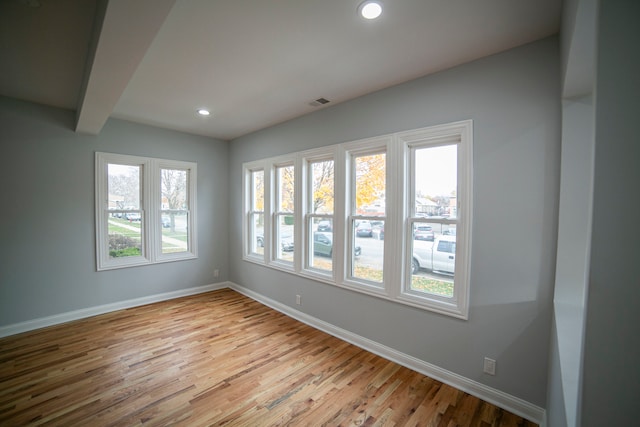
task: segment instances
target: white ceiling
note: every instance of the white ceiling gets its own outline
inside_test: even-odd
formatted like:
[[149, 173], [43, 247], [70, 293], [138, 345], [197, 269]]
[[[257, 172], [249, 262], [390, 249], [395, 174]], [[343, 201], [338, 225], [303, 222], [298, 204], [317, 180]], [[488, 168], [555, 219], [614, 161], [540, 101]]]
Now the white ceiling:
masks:
[[[0, 95], [76, 110], [78, 115], [77, 130], [97, 134], [109, 116], [228, 140], [328, 106], [555, 34], [560, 28], [561, 0], [382, 0], [384, 12], [380, 19], [368, 22], [355, 14], [360, 0], [109, 0], [0, 0]], [[320, 96], [332, 101], [321, 108], [309, 104]], [[205, 119], [196, 115], [196, 108], [209, 108], [213, 115]]]

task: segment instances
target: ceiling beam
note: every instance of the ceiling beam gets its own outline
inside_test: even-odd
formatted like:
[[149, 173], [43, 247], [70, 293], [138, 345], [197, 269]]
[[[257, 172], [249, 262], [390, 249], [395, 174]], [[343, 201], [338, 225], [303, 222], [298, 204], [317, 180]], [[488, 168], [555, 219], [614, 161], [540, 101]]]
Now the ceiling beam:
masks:
[[76, 131], [81, 133], [98, 134], [111, 114], [127, 85], [174, 5], [175, 0], [103, 0], [98, 3], [93, 35], [84, 76], [80, 99], [77, 110]]

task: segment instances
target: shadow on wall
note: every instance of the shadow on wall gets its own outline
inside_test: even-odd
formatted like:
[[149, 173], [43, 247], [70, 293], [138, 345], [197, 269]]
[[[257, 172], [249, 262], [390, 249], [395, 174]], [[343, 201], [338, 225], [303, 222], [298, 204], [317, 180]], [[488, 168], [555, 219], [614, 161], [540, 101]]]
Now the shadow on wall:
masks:
[[[462, 347], [472, 346], [479, 353], [495, 359], [497, 363], [496, 376], [492, 376], [482, 373], [482, 361], [478, 360], [478, 375], [468, 377], [516, 396], [528, 396], [527, 400], [541, 407], [546, 407], [546, 400], [549, 335], [551, 319], [551, 307], [543, 308], [535, 301], [528, 302], [487, 305], [473, 308], [469, 318], [473, 320], [469, 325], [472, 329], [470, 342], [465, 343]], [[506, 341], [504, 337], [512, 337], [512, 341]]]

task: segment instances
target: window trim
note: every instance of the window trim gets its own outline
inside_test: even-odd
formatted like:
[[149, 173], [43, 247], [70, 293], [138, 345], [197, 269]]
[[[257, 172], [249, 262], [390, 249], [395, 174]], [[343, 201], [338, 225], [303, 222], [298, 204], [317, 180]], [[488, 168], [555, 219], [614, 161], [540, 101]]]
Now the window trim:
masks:
[[[337, 178], [338, 173], [337, 168], [338, 162], [336, 158], [337, 153], [335, 147], [329, 147], [329, 149], [310, 150], [301, 154], [302, 174], [302, 180], [301, 185], [302, 191], [300, 199], [303, 208], [301, 213], [303, 218], [302, 223], [302, 263], [301, 274], [309, 276], [316, 279], [332, 282], [336, 281], [337, 264], [336, 248], [333, 244], [332, 255], [332, 270], [325, 270], [311, 266], [311, 258], [315, 256], [313, 249], [315, 242], [315, 236], [311, 231], [313, 220], [315, 218], [321, 218], [330, 219], [332, 226], [332, 235], [336, 234], [336, 215], [339, 208], [336, 198]], [[333, 205], [333, 213], [329, 214], [318, 214], [313, 211], [313, 164], [327, 161], [333, 162], [333, 192], [334, 196]], [[339, 249], [337, 253], [342, 253]]]
[[[347, 209], [346, 215], [344, 236], [348, 238], [344, 245], [346, 254], [353, 254], [355, 242], [355, 221], [363, 220], [382, 219], [386, 225], [389, 212], [387, 198], [392, 180], [389, 168], [390, 154], [393, 150], [393, 139], [392, 135], [376, 137], [344, 144], [345, 150], [346, 183], [345, 188], [346, 192], [344, 196]], [[357, 213], [356, 193], [355, 158], [368, 155], [385, 154], [385, 216], [361, 215]], [[353, 256], [345, 257], [343, 282], [346, 286], [359, 289], [368, 293], [380, 296], [389, 296], [389, 279], [394, 276], [391, 257], [387, 256], [389, 249], [389, 240], [383, 240], [383, 277], [381, 283], [356, 277], [352, 273], [355, 269]]]
[[[197, 205], [197, 163], [101, 152], [95, 152], [95, 210], [96, 244], [96, 270], [101, 271], [197, 258], [197, 223], [196, 219]], [[137, 166], [141, 167], [140, 175], [141, 247], [141, 255], [113, 259], [109, 257], [109, 250], [108, 223], [111, 212], [108, 208], [108, 164], [117, 164]], [[188, 178], [187, 193], [187, 225], [188, 229], [187, 250], [183, 252], [162, 254], [162, 218], [160, 169], [171, 169], [186, 170]]]
[[[272, 239], [271, 250], [271, 262], [278, 264], [284, 269], [290, 270], [294, 269], [295, 256], [291, 261], [285, 259], [279, 246], [281, 241], [280, 236], [281, 232], [279, 220], [288, 216], [293, 217], [294, 221], [291, 237], [294, 243], [294, 253], [296, 246], [300, 246], [297, 237], [299, 227], [296, 223], [295, 219], [297, 208], [298, 197], [295, 195], [300, 193], [296, 191], [298, 170], [295, 163], [295, 158], [286, 158], [279, 162], [272, 165], [272, 173], [273, 191], [272, 208], [271, 213], [272, 219], [271, 223], [272, 227], [271, 232]], [[282, 183], [278, 171], [284, 168], [293, 168], [294, 179], [293, 198], [294, 210], [281, 210], [282, 194]]]
[[[406, 183], [404, 191], [406, 213], [405, 218], [403, 264], [403, 271], [401, 289], [397, 299], [407, 304], [420, 306], [436, 312], [464, 319], [468, 319], [470, 279], [471, 229], [473, 183], [473, 135], [472, 120], [459, 122], [399, 133], [398, 140], [404, 152], [406, 165], [404, 177]], [[454, 144], [458, 144], [457, 157], [457, 180], [458, 184], [457, 201], [457, 216], [455, 220], [443, 220], [435, 222], [448, 223], [456, 223], [456, 266], [454, 276], [454, 293], [452, 298], [431, 294], [414, 292], [408, 289], [411, 278], [411, 254], [413, 241], [407, 236], [412, 232], [413, 224], [422, 221], [413, 213], [415, 193], [413, 174], [415, 170], [415, 160], [412, 154], [416, 149]]]
[[[152, 179], [153, 190], [151, 197], [151, 205], [155, 207], [156, 215], [151, 218], [150, 224], [157, 234], [150, 232], [155, 250], [155, 262], [167, 262], [193, 258], [197, 258], [197, 235], [194, 231], [196, 227], [196, 217], [195, 212], [197, 211], [196, 188], [197, 182], [197, 167], [196, 163], [174, 160], [156, 159], [152, 159], [151, 163], [153, 176], [158, 179]], [[161, 179], [159, 176], [161, 169], [185, 170], [187, 179], [187, 185], [185, 189], [187, 201], [185, 211], [186, 211], [188, 232], [187, 239], [187, 250], [183, 252], [162, 253], [162, 198]]]
[[[243, 163], [243, 211], [245, 215], [243, 222], [243, 260], [281, 270], [335, 286], [363, 293], [407, 305], [462, 319], [468, 319], [469, 304], [473, 184], [473, 120], [464, 121], [434, 126], [338, 144], [272, 158]], [[454, 297], [450, 298], [428, 294], [420, 295], [406, 291], [405, 284], [410, 276], [409, 266], [411, 242], [407, 236], [407, 229], [412, 226], [411, 196], [412, 192], [410, 146], [430, 141], [446, 140], [458, 140], [458, 211]], [[383, 263], [383, 282], [372, 285], [366, 281], [349, 277], [350, 261], [346, 256], [353, 246], [349, 224], [354, 218], [354, 207], [351, 201], [352, 155], [386, 152], [385, 225], [384, 254], [398, 254], [402, 256], [385, 256]], [[309, 252], [312, 251], [313, 237], [308, 226], [314, 214], [309, 199], [313, 194], [310, 181], [310, 162], [334, 159], [333, 272], [310, 268]], [[275, 231], [271, 223], [275, 217], [275, 176], [276, 166], [294, 163], [295, 189], [294, 235], [295, 240], [293, 265], [274, 260], [270, 252]], [[264, 256], [248, 253], [249, 201], [247, 174], [256, 169], [264, 170], [265, 189], [264, 214], [265, 221]]]
[[[247, 166], [243, 175], [243, 187], [245, 195], [244, 205], [245, 205], [244, 215], [246, 220], [243, 229], [243, 246], [244, 258], [254, 259], [260, 262], [264, 262], [268, 246], [267, 239], [269, 233], [265, 233], [263, 227], [263, 253], [253, 252], [253, 246], [250, 240], [255, 238], [257, 243], [257, 237], [252, 231], [252, 222], [255, 214], [262, 215], [264, 225], [269, 221], [265, 213], [267, 202], [267, 173], [264, 167], [264, 162], [259, 162]], [[263, 198], [262, 202], [263, 206], [262, 210], [255, 210], [253, 205], [254, 195], [254, 186], [253, 173], [262, 171], [263, 189]]]

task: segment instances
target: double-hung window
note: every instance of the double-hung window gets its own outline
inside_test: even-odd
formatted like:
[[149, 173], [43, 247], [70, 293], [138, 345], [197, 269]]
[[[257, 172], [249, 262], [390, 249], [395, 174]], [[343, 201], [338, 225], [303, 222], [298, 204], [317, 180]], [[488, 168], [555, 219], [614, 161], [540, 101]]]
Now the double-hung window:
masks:
[[104, 153], [96, 153], [96, 219], [97, 269], [102, 270], [193, 258], [197, 257], [195, 232], [196, 192], [196, 163]]
[[403, 143], [407, 157], [406, 181], [407, 211], [405, 234], [406, 252], [404, 282], [401, 298], [428, 306], [436, 310], [466, 318], [468, 299], [469, 274], [471, 185], [471, 121], [454, 124], [399, 134], [398, 138]]
[[363, 293], [461, 318], [467, 318], [470, 272], [472, 177], [472, 124], [470, 120], [339, 144], [244, 164], [244, 259]]
[[[349, 211], [347, 225], [349, 239], [347, 247], [347, 279], [360, 286], [384, 288], [385, 266], [384, 241], [379, 238], [384, 231], [386, 213], [387, 154], [386, 143], [381, 146], [369, 146], [348, 151], [349, 200]], [[373, 239], [375, 233], [378, 238]]]
[[305, 268], [321, 274], [332, 276], [334, 269], [334, 243], [335, 163], [333, 157], [322, 157], [306, 159], [307, 188], [306, 189], [306, 214], [305, 224], [307, 247]]
[[250, 169], [247, 174], [248, 187], [249, 209], [247, 217], [248, 221], [247, 246], [249, 255], [259, 256], [264, 261], [265, 234], [264, 233], [265, 217], [264, 213], [265, 195], [265, 178], [263, 169]]
[[274, 213], [274, 233], [275, 239], [274, 256], [274, 260], [281, 261], [289, 265], [293, 265], [293, 257], [295, 234], [294, 220], [295, 210], [295, 177], [293, 164], [276, 165], [275, 172], [275, 202], [276, 210]]

